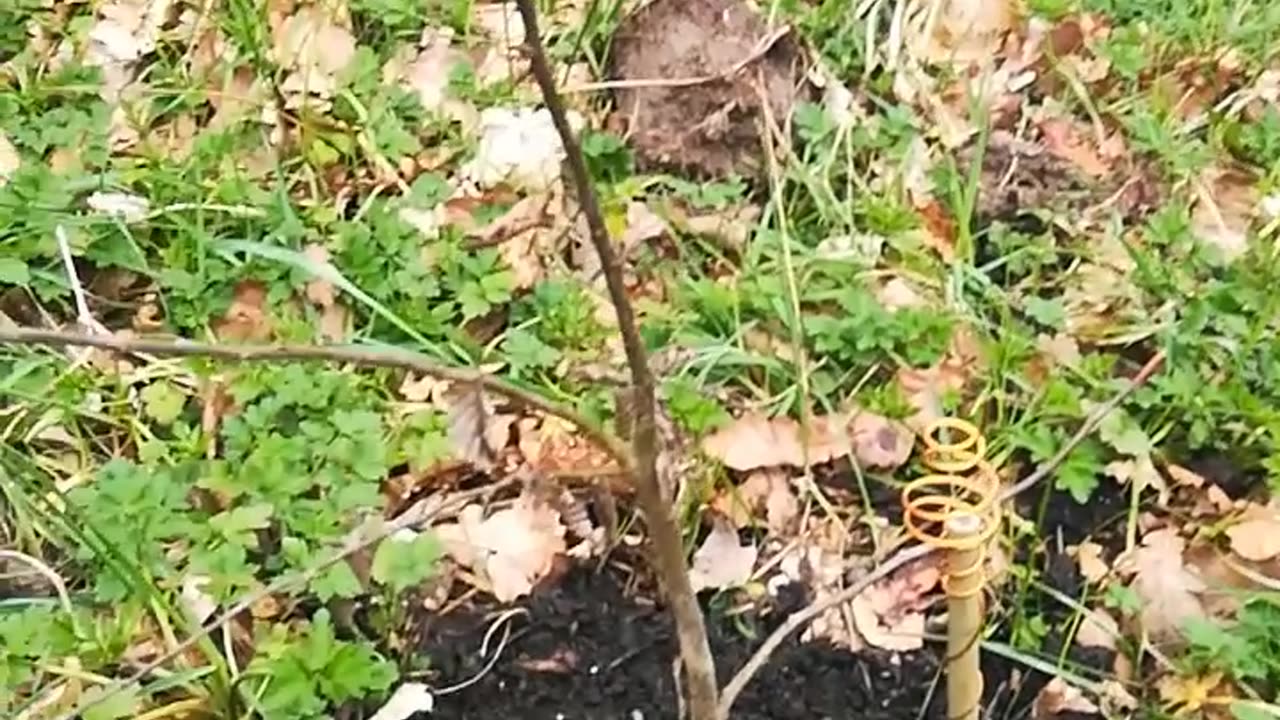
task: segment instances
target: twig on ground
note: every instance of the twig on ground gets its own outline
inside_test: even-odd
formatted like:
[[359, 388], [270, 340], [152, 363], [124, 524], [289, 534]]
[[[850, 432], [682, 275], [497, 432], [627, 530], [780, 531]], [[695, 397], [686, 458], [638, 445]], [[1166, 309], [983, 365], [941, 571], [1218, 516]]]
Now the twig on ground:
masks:
[[477, 497], [494, 492], [509, 483], [509, 481], [455, 494], [446, 498], [437, 495], [424, 499], [400, 515], [364, 537], [352, 541], [333, 555], [318, 563], [294, 573], [283, 575], [267, 585], [249, 593], [225, 611], [201, 626], [198, 630], [166, 652], [147, 663], [126, 678], [115, 680], [93, 696], [80, 702], [69, 711], [57, 717], [56, 720], [74, 720], [87, 709], [145, 678], [151, 673], [185, 652], [264, 598], [312, 580], [325, 570], [355, 554], [373, 546], [401, 529], [426, 524]]
[[[718, 711], [721, 718], [727, 718], [734, 702], [750, 680], [768, 660], [774, 650], [793, 632], [805, 626], [810, 621], [832, 607], [848, 602], [872, 585], [912, 562], [933, 554], [938, 549], [931, 546], [917, 545], [900, 551], [841, 592], [818, 601], [793, 614], [769, 636], [722, 690]], [[999, 499], [1003, 503], [1028, 490], [1051, 475], [1066, 459], [1074, 449], [1088, 437], [1109, 414], [1155, 373], [1164, 360], [1164, 352], [1156, 352], [1124, 388], [1094, 410], [1076, 432], [1055, 455], [1022, 480], [1001, 492]]]
[[624, 468], [630, 468], [630, 452], [622, 441], [576, 411], [490, 375], [471, 370], [438, 364], [417, 353], [396, 349], [373, 349], [354, 346], [254, 345], [207, 344], [188, 341], [122, 337], [115, 335], [94, 335], [37, 329], [0, 327], [0, 345], [14, 344], [59, 347], [87, 346], [133, 354], [145, 353], [160, 356], [197, 356], [240, 362], [318, 361], [345, 362], [367, 367], [383, 367], [407, 370], [454, 382], [476, 384], [515, 403], [559, 417], [573, 424], [604, 449]]
[[19, 551], [14, 550], [0, 549], [0, 558], [23, 563], [30, 567], [35, 573], [41, 575], [54, 587], [63, 609], [73, 623], [75, 622], [74, 609], [64, 582], [60, 575], [44, 562], [35, 557]]
[[533, 0], [516, 0], [525, 28], [531, 68], [563, 145], [579, 205], [587, 221], [590, 241], [598, 254], [617, 321], [631, 375], [633, 475], [637, 498], [645, 517], [654, 550], [654, 561], [674, 617], [687, 681], [690, 716], [693, 720], [714, 720], [717, 716], [717, 682], [704, 620], [687, 573], [682, 536], [671, 505], [664, 500], [657, 469], [655, 382], [624, 281], [621, 259], [612, 245], [580, 146], [570, 126], [541, 39]]
[[791, 27], [784, 25], [761, 37], [746, 56], [723, 70], [710, 75], [679, 78], [641, 78], [583, 83], [563, 89], [564, 94], [571, 94], [616, 89], [676, 88], [692, 87], [731, 78], [748, 66], [764, 57], [777, 43], [780, 39], [790, 33]]

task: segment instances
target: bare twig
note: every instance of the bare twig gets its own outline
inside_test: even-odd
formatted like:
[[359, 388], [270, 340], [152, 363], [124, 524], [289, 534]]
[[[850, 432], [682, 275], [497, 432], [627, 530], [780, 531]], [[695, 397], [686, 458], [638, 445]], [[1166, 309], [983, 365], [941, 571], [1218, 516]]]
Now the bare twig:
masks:
[[467, 369], [440, 365], [417, 353], [398, 349], [372, 349], [355, 346], [259, 345], [206, 344], [188, 341], [122, 337], [114, 335], [93, 335], [36, 329], [0, 327], [0, 344], [40, 345], [53, 347], [86, 346], [133, 354], [145, 353], [160, 356], [199, 356], [239, 362], [321, 361], [350, 363], [368, 367], [385, 367], [407, 370], [454, 382], [475, 384], [516, 403], [569, 421], [604, 449], [624, 468], [630, 468], [630, 451], [618, 438], [576, 411], [490, 375]]
[[[848, 602], [872, 585], [912, 562], [933, 554], [937, 548], [924, 545], [916, 545], [898, 552], [866, 575], [840, 592], [816, 602], [793, 614], [769, 636], [722, 690], [719, 706], [720, 717], [727, 718], [734, 702], [750, 680], [768, 660], [774, 650], [793, 632], [801, 628], [830, 608]], [[1110, 413], [1153, 375], [1164, 361], [1163, 351], [1156, 353], [1125, 386], [1109, 400], [1094, 410], [1077, 431], [1054, 456], [1021, 481], [1002, 491], [999, 498], [1002, 503], [1028, 490], [1051, 475], [1066, 459], [1075, 448], [1087, 438]]]
[[201, 640], [234, 619], [264, 598], [310, 581], [329, 568], [355, 554], [371, 547], [399, 530], [417, 525], [424, 525], [447, 513], [456, 511], [460, 506], [477, 497], [493, 492], [506, 482], [455, 494], [447, 498], [432, 496], [419, 502], [400, 516], [367, 535], [352, 541], [333, 555], [316, 564], [296, 572], [283, 575], [267, 585], [247, 594], [240, 600], [165, 653], [145, 664], [128, 677], [114, 681], [92, 696], [80, 702], [68, 712], [58, 716], [55, 720], [74, 720], [87, 709], [145, 678], [151, 673], [196, 645]]
[[516, 0], [524, 23], [532, 70], [562, 142], [579, 203], [588, 224], [590, 240], [598, 254], [619, 327], [632, 380], [633, 415], [631, 433], [636, 494], [644, 514], [654, 548], [654, 561], [674, 617], [687, 681], [691, 720], [715, 720], [717, 711], [715, 670], [704, 621], [687, 573], [682, 537], [671, 506], [664, 500], [658, 477], [654, 379], [624, 282], [621, 261], [609, 237], [580, 146], [570, 126], [539, 34], [537, 14], [532, 0]]

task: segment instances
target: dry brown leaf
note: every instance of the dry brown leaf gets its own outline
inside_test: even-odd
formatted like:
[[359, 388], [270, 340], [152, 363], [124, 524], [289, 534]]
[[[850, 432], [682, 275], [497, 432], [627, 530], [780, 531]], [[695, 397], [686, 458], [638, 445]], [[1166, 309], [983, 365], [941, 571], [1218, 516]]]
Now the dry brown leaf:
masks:
[[626, 222], [626, 228], [621, 235], [620, 241], [624, 249], [630, 250], [636, 247], [641, 243], [661, 237], [667, 233], [668, 229], [666, 221], [654, 212], [644, 202], [632, 201], [627, 205]]
[[[758, 413], [749, 413], [704, 439], [702, 449], [710, 456], [719, 460], [729, 468], [744, 471], [767, 467], [784, 466], [800, 467], [805, 464], [806, 454], [800, 424], [788, 417], [770, 418]], [[837, 416], [821, 416], [812, 418], [807, 446], [807, 457], [810, 464], [821, 463], [852, 452], [844, 418]]]
[[214, 322], [214, 330], [219, 339], [241, 341], [263, 341], [269, 338], [272, 332], [272, 326], [266, 311], [267, 288], [262, 282], [254, 280], [243, 280], [236, 284], [231, 303], [221, 319]]
[[1116, 640], [1119, 636], [1119, 626], [1116, 620], [1103, 609], [1091, 609], [1083, 616], [1075, 637], [1075, 642], [1082, 647], [1091, 648], [1103, 648], [1111, 650], [1116, 650]]
[[1246, 560], [1257, 562], [1267, 561], [1280, 554], [1280, 518], [1273, 516], [1247, 519], [1227, 529], [1226, 533], [1230, 541], [1231, 549], [1238, 555]]
[[1074, 718], [1081, 714], [1100, 714], [1099, 707], [1085, 697], [1082, 691], [1074, 686], [1068, 684], [1059, 677], [1054, 677], [1042, 688], [1035, 700], [1031, 715], [1032, 720], [1054, 720], [1064, 715]]
[[1206, 480], [1203, 476], [1188, 469], [1182, 466], [1174, 464], [1169, 464], [1164, 467], [1171, 479], [1179, 485], [1194, 488], [1200, 488], [1205, 485]]
[[922, 648], [925, 619], [922, 610], [927, 604], [925, 597], [940, 581], [940, 573], [936, 564], [926, 559], [912, 564], [885, 580], [875, 584], [855, 597], [850, 605], [855, 627], [867, 643], [887, 650], [904, 651]]
[[518, 447], [522, 457], [535, 471], [552, 476], [563, 474], [597, 474], [603, 476], [615, 475], [620, 471], [613, 458], [594, 443], [583, 438], [575, 426], [559, 418], [546, 417], [540, 420], [536, 418], [523, 418], [517, 421], [518, 435]]
[[745, 480], [735, 488], [720, 492], [710, 503], [712, 509], [724, 517], [736, 528], [751, 526], [759, 514], [763, 511], [769, 532], [780, 534], [787, 531], [799, 512], [799, 503], [791, 487], [786, 470], [774, 467], [751, 471]]
[[1075, 367], [1080, 363], [1082, 356], [1077, 341], [1069, 335], [1061, 332], [1052, 336], [1041, 334], [1037, 337], [1037, 349], [1052, 361], [1055, 366]]
[[1171, 528], [1149, 531], [1143, 538], [1141, 546], [1134, 551], [1133, 561], [1136, 572], [1131, 587], [1142, 601], [1141, 621], [1154, 640], [1171, 639], [1177, 636], [1183, 624], [1190, 619], [1205, 616], [1205, 611], [1198, 594], [1206, 590], [1204, 582], [1186, 566], [1183, 560], [1184, 540]]
[[434, 112], [445, 108], [448, 96], [448, 89], [452, 69], [458, 64], [466, 61], [466, 55], [452, 46], [454, 31], [450, 28], [441, 29], [425, 28], [420, 43], [421, 48], [415, 57], [400, 68], [388, 67], [384, 71], [400, 70], [398, 73], [386, 72], [399, 76], [400, 83], [416, 94], [425, 111]]
[[1098, 582], [1107, 576], [1110, 572], [1110, 568], [1102, 558], [1103, 547], [1094, 542], [1084, 542], [1079, 545], [1075, 551], [1081, 574], [1085, 579], [1091, 582]]
[[1085, 175], [1096, 178], [1104, 177], [1110, 174], [1112, 169], [1111, 164], [1104, 159], [1091, 141], [1086, 131], [1067, 118], [1050, 117], [1040, 121], [1041, 136], [1045, 148], [1050, 154], [1068, 162]]
[[1199, 239], [1215, 249], [1223, 261], [1230, 262], [1244, 254], [1248, 247], [1247, 233], [1257, 211], [1261, 196], [1253, 176], [1241, 171], [1212, 167], [1202, 172], [1193, 184], [1196, 194], [1196, 201], [1191, 220], [1191, 230]]
[[273, 33], [273, 58], [287, 73], [279, 88], [286, 99], [286, 107], [296, 108], [311, 104], [314, 98], [321, 100], [320, 107], [325, 107], [325, 101], [333, 97], [338, 88], [339, 75], [356, 55], [356, 43], [345, 19], [319, 5], [309, 5], [298, 9], [294, 14], [286, 18]]
[[853, 418], [851, 430], [855, 457], [861, 466], [876, 469], [891, 469], [899, 467], [909, 458], [913, 447], [914, 436], [911, 430], [904, 424], [870, 412], [861, 411]]
[[565, 529], [556, 510], [527, 492], [521, 495], [512, 507], [498, 511], [486, 518], [483, 509], [477, 505], [469, 505], [460, 512], [458, 522], [437, 526], [435, 530], [451, 557], [457, 562], [483, 574], [491, 586], [495, 598], [502, 602], [509, 602], [529, 593], [535, 584], [552, 570], [555, 558], [566, 550]]
[[749, 580], [759, 551], [753, 545], [741, 545], [737, 532], [729, 522], [722, 518], [714, 518], [712, 530], [693, 556], [689, 576], [694, 591], [699, 592], [706, 589], [717, 589], [740, 586]]
[[884, 308], [892, 312], [900, 309], [919, 308], [928, 305], [925, 300], [911, 285], [901, 278], [896, 277], [891, 279], [879, 287], [876, 292], [876, 298]]
[[936, 5], [937, 12], [920, 12], [908, 31], [908, 48], [915, 59], [926, 63], [945, 64], [958, 68], [989, 63], [998, 56], [1007, 35], [1020, 26], [1019, 5], [1012, 0], [950, 0]]
[[1215, 672], [1197, 676], [1166, 675], [1157, 682], [1157, 690], [1169, 709], [1173, 709], [1186, 714], [1196, 713], [1212, 702], [1217, 703], [1216, 698], [1230, 694], [1229, 690], [1220, 691], [1218, 687], [1224, 683], [1222, 673]]

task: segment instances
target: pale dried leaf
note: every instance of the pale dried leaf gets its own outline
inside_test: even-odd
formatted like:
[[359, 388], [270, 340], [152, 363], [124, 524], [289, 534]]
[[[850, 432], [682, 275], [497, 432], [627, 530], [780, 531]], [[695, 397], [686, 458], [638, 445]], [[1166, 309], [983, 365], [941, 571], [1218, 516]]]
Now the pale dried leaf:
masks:
[[286, 106], [292, 108], [303, 106], [310, 96], [322, 99], [332, 98], [338, 88], [339, 75], [355, 57], [356, 51], [355, 39], [350, 30], [322, 6], [303, 6], [282, 22], [273, 34], [273, 55], [276, 62], [288, 72], [279, 89], [286, 98]]
[[909, 458], [913, 447], [914, 435], [906, 425], [871, 412], [861, 411], [854, 417], [851, 428], [854, 450], [854, 455], [861, 466], [876, 469], [891, 469], [899, 467]]
[[807, 456], [809, 463], [821, 463], [849, 453], [851, 449], [850, 441], [843, 417], [836, 416], [822, 416], [811, 419], [807, 444], [802, 439], [802, 429], [798, 422], [789, 418], [772, 418], [751, 412], [704, 439], [702, 445], [704, 452], [735, 470], [747, 471], [765, 467], [783, 466], [802, 467]]
[[254, 280], [243, 280], [236, 284], [231, 304], [221, 319], [214, 323], [214, 331], [221, 340], [265, 340], [271, 335], [272, 327], [266, 311], [267, 289], [262, 282]]
[[1041, 334], [1037, 336], [1037, 349], [1047, 357], [1051, 359], [1056, 366], [1075, 367], [1080, 363], [1082, 356], [1077, 341], [1069, 335], [1064, 333], [1059, 333], [1052, 336]]
[[1175, 530], [1165, 528], [1149, 532], [1144, 536], [1141, 547], [1136, 549], [1133, 556], [1135, 574], [1131, 587], [1143, 602], [1141, 617], [1144, 628], [1156, 639], [1174, 638], [1186, 620], [1204, 616], [1205, 610], [1197, 594], [1205, 591], [1205, 584], [1184, 564], [1182, 554], [1186, 544]]
[[644, 202], [632, 201], [627, 205], [626, 227], [621, 237], [621, 242], [624, 248], [630, 249], [636, 247], [641, 243], [661, 237], [668, 232], [667, 224], [665, 220], [654, 212]]
[[736, 531], [731, 524], [721, 518], [715, 518], [712, 530], [693, 556], [692, 566], [689, 571], [690, 581], [695, 593], [707, 589], [717, 589], [740, 586], [749, 580], [759, 551], [754, 546], [741, 544]]
[[1119, 627], [1117, 621], [1103, 609], [1093, 609], [1085, 613], [1078, 628], [1075, 641], [1078, 645], [1088, 648], [1098, 647], [1112, 650], [1116, 650], [1116, 641], [1119, 636]]
[[0, 132], [0, 187], [3, 187], [14, 174], [21, 167], [21, 160], [17, 150], [5, 133]]
[[118, 218], [127, 223], [137, 223], [145, 220], [150, 210], [150, 204], [147, 199], [134, 194], [121, 192], [99, 192], [91, 193], [86, 202], [88, 206], [97, 213]]
[[183, 605], [195, 623], [201, 624], [215, 613], [217, 609], [217, 603], [205, 590], [211, 579], [207, 576], [201, 575], [187, 575], [182, 579], [180, 596]]
[[565, 529], [556, 510], [529, 494], [523, 494], [511, 508], [497, 511], [487, 518], [483, 517], [483, 509], [474, 504], [462, 509], [457, 523], [438, 526], [436, 531], [449, 554], [458, 562], [482, 573], [490, 583], [495, 598], [502, 602], [509, 602], [529, 593], [535, 584], [551, 571], [556, 556], [566, 551]]
[[911, 285], [901, 278], [895, 277], [878, 288], [876, 295], [877, 299], [884, 308], [892, 312], [900, 309], [919, 308], [927, 305], [926, 301]]
[[448, 435], [456, 457], [481, 470], [491, 468], [496, 460], [496, 449], [488, 443], [488, 432], [493, 411], [479, 384], [468, 384], [459, 388], [451, 397], [448, 415]]
[[1226, 530], [1232, 550], [1243, 559], [1255, 562], [1263, 562], [1280, 555], [1280, 519], [1272, 516], [1249, 519], [1234, 525]]
[[904, 651], [918, 649], [923, 646], [924, 616], [922, 611], [927, 604], [926, 596], [939, 582], [941, 575], [935, 563], [926, 560], [914, 563], [885, 580], [871, 586], [854, 598], [850, 605], [855, 627], [867, 643], [887, 650]]
[[434, 709], [434, 697], [429, 687], [422, 683], [410, 682], [399, 685], [389, 699], [371, 716], [370, 720], [406, 720], [416, 713], [432, 713]]
[[1171, 479], [1179, 485], [1194, 488], [1200, 488], [1205, 485], [1206, 479], [1201, 475], [1180, 465], [1172, 464], [1167, 464], [1165, 469]]
[[782, 534], [789, 530], [799, 513], [799, 501], [792, 489], [790, 482], [784, 473], [776, 471], [768, 474], [769, 486], [768, 493], [765, 499], [766, 522], [771, 533]]
[[930, 63], [951, 65], [958, 68], [971, 65], [988, 64], [997, 56], [1007, 34], [1015, 29], [1019, 22], [1017, 4], [1011, 0], [951, 0], [936, 5], [937, 12], [920, 12], [909, 31], [908, 46], [913, 58]]
[[1091, 582], [1098, 582], [1107, 576], [1110, 572], [1110, 568], [1102, 558], [1103, 547], [1094, 542], [1083, 542], [1076, 549], [1076, 555], [1081, 574], [1085, 579]]
[[1032, 720], [1054, 720], [1069, 713], [1073, 718], [1078, 714], [1100, 714], [1099, 708], [1085, 696], [1080, 689], [1068, 684], [1059, 677], [1053, 677], [1041, 690], [1034, 703], [1031, 715]]
[[1109, 175], [1112, 170], [1110, 162], [1103, 158], [1087, 131], [1071, 120], [1059, 117], [1051, 117], [1040, 121], [1040, 129], [1044, 147], [1050, 154], [1068, 162], [1074, 166], [1082, 173], [1090, 177], [1099, 178]]
[[1245, 253], [1248, 247], [1247, 234], [1258, 207], [1261, 197], [1253, 178], [1241, 172], [1226, 170], [1219, 168], [1208, 168], [1193, 184], [1196, 194], [1196, 203], [1192, 213], [1191, 231], [1202, 241], [1216, 250], [1220, 259], [1225, 262], [1231, 262]]
[[[334, 285], [330, 281], [317, 277], [308, 281], [304, 290], [305, 295], [308, 301], [323, 308], [327, 308], [334, 305], [336, 298]], [[322, 245], [312, 243], [304, 247], [303, 254], [310, 261], [318, 265], [328, 265], [330, 261], [330, 252]]]
[[404, 65], [399, 74], [401, 84], [415, 93], [424, 109], [430, 113], [444, 108], [446, 104], [451, 73], [454, 66], [466, 60], [466, 55], [452, 47], [453, 32], [451, 28], [439, 29], [426, 28], [421, 43], [421, 49], [413, 59]]
[[[546, 109], [492, 107], [483, 110], [480, 121], [480, 140], [475, 157], [462, 170], [464, 176], [482, 188], [490, 188], [506, 182], [516, 189], [536, 192], [545, 191], [559, 180], [564, 151], [558, 134]], [[576, 113], [570, 113], [569, 122], [576, 131], [582, 127], [583, 119]]]

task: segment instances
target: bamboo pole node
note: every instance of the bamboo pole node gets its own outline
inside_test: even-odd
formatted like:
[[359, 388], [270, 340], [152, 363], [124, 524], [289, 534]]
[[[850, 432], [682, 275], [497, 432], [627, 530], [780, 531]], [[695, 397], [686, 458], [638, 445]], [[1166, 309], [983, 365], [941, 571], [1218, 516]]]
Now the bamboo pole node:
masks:
[[946, 551], [946, 565], [942, 583], [948, 598], [948, 639], [946, 659], [948, 720], [979, 720], [983, 685], [980, 663], [980, 641], [984, 623], [985, 551], [987, 542], [998, 529], [998, 477], [986, 460], [986, 440], [974, 424], [954, 418], [942, 418], [930, 424], [923, 436], [923, 463], [933, 472], [909, 482], [901, 492], [906, 532], [924, 544]]

